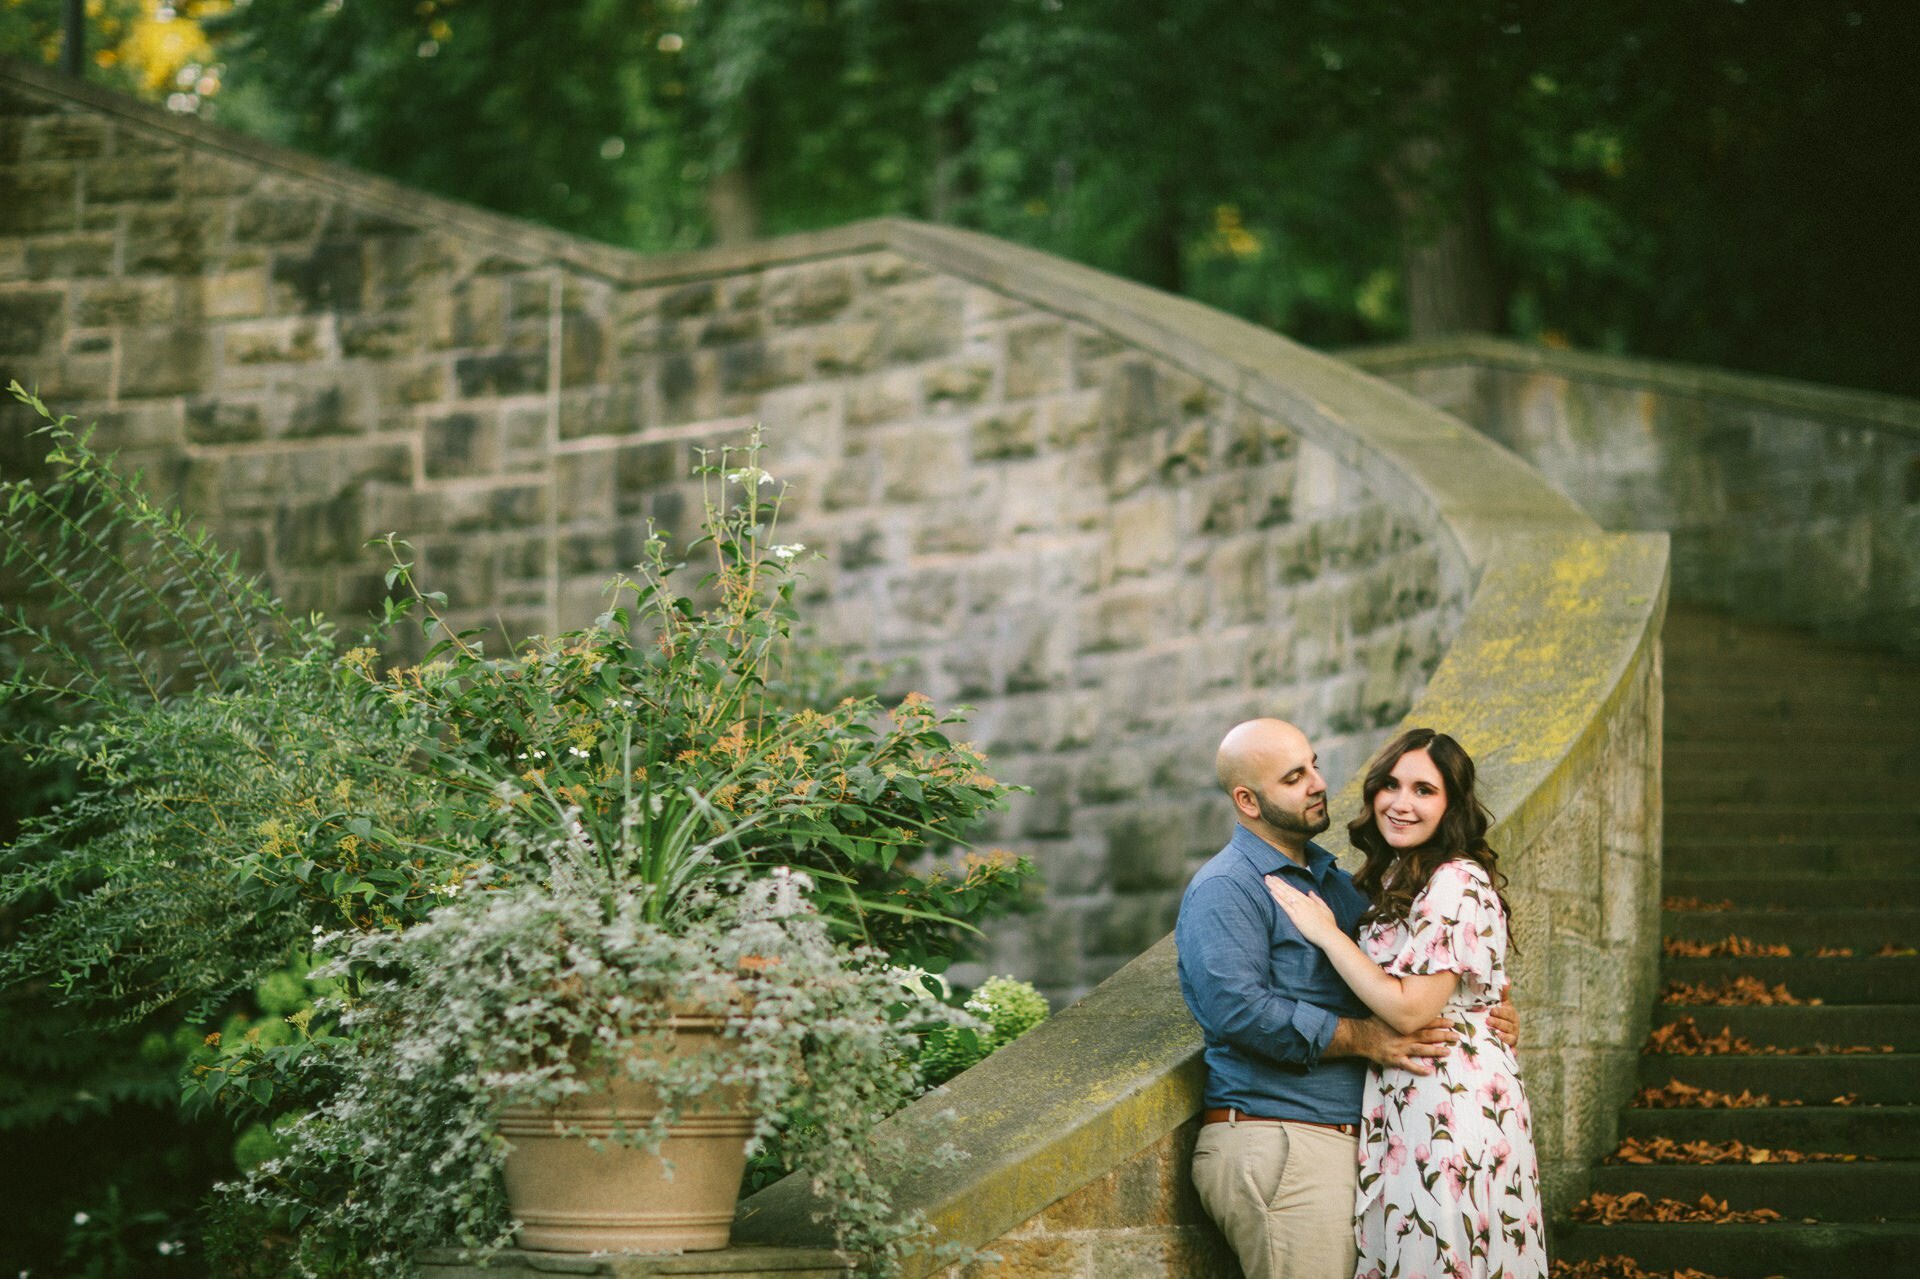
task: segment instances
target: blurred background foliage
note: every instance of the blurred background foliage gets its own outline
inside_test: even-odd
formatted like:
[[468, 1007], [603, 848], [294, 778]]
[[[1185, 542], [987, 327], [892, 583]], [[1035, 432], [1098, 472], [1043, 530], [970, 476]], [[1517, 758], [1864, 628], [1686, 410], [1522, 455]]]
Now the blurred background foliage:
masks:
[[[1920, 265], [1906, 188], [1920, 163], [1920, 78], [1911, 73], [1920, 9], [1906, 0], [1457, 0], [1180, 0], [586, 0], [536, 5], [517, 0], [90, 0], [92, 63], [100, 79], [253, 133], [460, 199], [644, 251], [693, 247], [895, 214], [976, 227], [1204, 300], [1319, 346], [1474, 331], [1918, 394], [1913, 293]], [[57, 59], [59, 0], [0, 0], [0, 51]]]

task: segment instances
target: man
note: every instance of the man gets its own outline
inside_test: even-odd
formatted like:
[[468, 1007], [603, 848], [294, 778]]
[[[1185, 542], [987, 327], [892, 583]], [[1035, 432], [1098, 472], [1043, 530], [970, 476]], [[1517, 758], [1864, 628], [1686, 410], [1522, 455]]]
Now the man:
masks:
[[[1193, 1178], [1203, 1205], [1226, 1235], [1249, 1279], [1354, 1279], [1356, 1251], [1353, 1227], [1360, 1108], [1367, 1061], [1429, 1074], [1457, 1037], [1440, 1018], [1413, 1035], [1400, 1035], [1374, 1017], [1343, 983], [1322, 951], [1304, 940], [1272, 900], [1262, 881], [1270, 873], [1325, 900], [1352, 934], [1368, 902], [1328, 852], [1309, 839], [1329, 827], [1326, 786], [1307, 736], [1283, 720], [1263, 719], [1240, 723], [1220, 743], [1215, 771], [1239, 822], [1228, 845], [1197, 872], [1184, 894], [1175, 930], [1182, 995], [1204, 1032], [1207, 1078], [1202, 1123], [1193, 1158]], [[1511, 1042], [1516, 1031], [1510, 1003], [1494, 1014], [1502, 1036]]]

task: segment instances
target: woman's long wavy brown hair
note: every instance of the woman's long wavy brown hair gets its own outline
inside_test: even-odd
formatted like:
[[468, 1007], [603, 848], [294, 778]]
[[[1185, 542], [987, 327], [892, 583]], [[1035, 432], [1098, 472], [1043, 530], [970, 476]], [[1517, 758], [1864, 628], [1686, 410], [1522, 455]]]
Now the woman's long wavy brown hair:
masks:
[[[1511, 912], [1504, 894], [1506, 876], [1497, 869], [1498, 857], [1484, 839], [1493, 817], [1474, 793], [1476, 772], [1472, 759], [1452, 737], [1428, 728], [1413, 728], [1391, 741], [1369, 765], [1363, 784], [1362, 812], [1348, 824], [1349, 840], [1367, 859], [1355, 882], [1371, 903], [1361, 921], [1408, 918], [1412, 903], [1442, 864], [1454, 858], [1474, 862], [1487, 872], [1503, 912], [1511, 922]], [[1442, 779], [1447, 806], [1433, 838], [1415, 849], [1400, 851], [1387, 844], [1379, 830], [1373, 804], [1402, 756], [1417, 749], [1428, 753]], [[1404, 868], [1394, 874], [1397, 864], [1404, 862]]]

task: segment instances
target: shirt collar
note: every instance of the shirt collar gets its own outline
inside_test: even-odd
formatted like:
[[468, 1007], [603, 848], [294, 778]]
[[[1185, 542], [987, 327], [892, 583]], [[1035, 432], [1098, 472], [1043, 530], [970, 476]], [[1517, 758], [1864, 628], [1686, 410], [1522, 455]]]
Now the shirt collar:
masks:
[[[1286, 867], [1299, 865], [1280, 850], [1261, 838], [1243, 825], [1236, 823], [1231, 843], [1260, 875], [1276, 873]], [[1335, 864], [1334, 856], [1316, 843], [1308, 841], [1304, 869], [1316, 883], [1324, 883], [1326, 876]]]

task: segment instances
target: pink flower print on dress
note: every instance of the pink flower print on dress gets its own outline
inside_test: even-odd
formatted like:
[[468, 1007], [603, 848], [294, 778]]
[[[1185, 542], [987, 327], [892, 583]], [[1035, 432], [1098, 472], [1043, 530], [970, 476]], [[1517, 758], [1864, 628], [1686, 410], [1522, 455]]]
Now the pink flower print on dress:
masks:
[[1511, 1156], [1512, 1150], [1510, 1143], [1503, 1139], [1499, 1139], [1491, 1146], [1491, 1153], [1493, 1157], [1493, 1171], [1497, 1173], [1504, 1168]]
[[1440, 1161], [1439, 1168], [1452, 1198], [1458, 1200], [1464, 1188], [1466, 1171], [1464, 1159], [1455, 1154]]
[[1435, 1115], [1440, 1125], [1451, 1127], [1454, 1122], [1454, 1114], [1451, 1099], [1438, 1102], [1434, 1108]]
[[1490, 1105], [1498, 1109], [1509, 1103], [1511, 1090], [1509, 1084], [1504, 1076], [1497, 1074], [1489, 1076], [1478, 1091], [1478, 1095]]
[[1430, 1146], [1423, 1143], [1416, 1147], [1414, 1153], [1416, 1167], [1425, 1169], [1431, 1162], [1432, 1151]]
[[1468, 1262], [1462, 1258], [1456, 1257], [1447, 1264], [1444, 1273], [1445, 1279], [1472, 1279], [1472, 1271]]
[[1404, 1142], [1400, 1136], [1393, 1135], [1389, 1137], [1387, 1149], [1381, 1159], [1381, 1168], [1388, 1173], [1398, 1173], [1405, 1165], [1408, 1152]]

